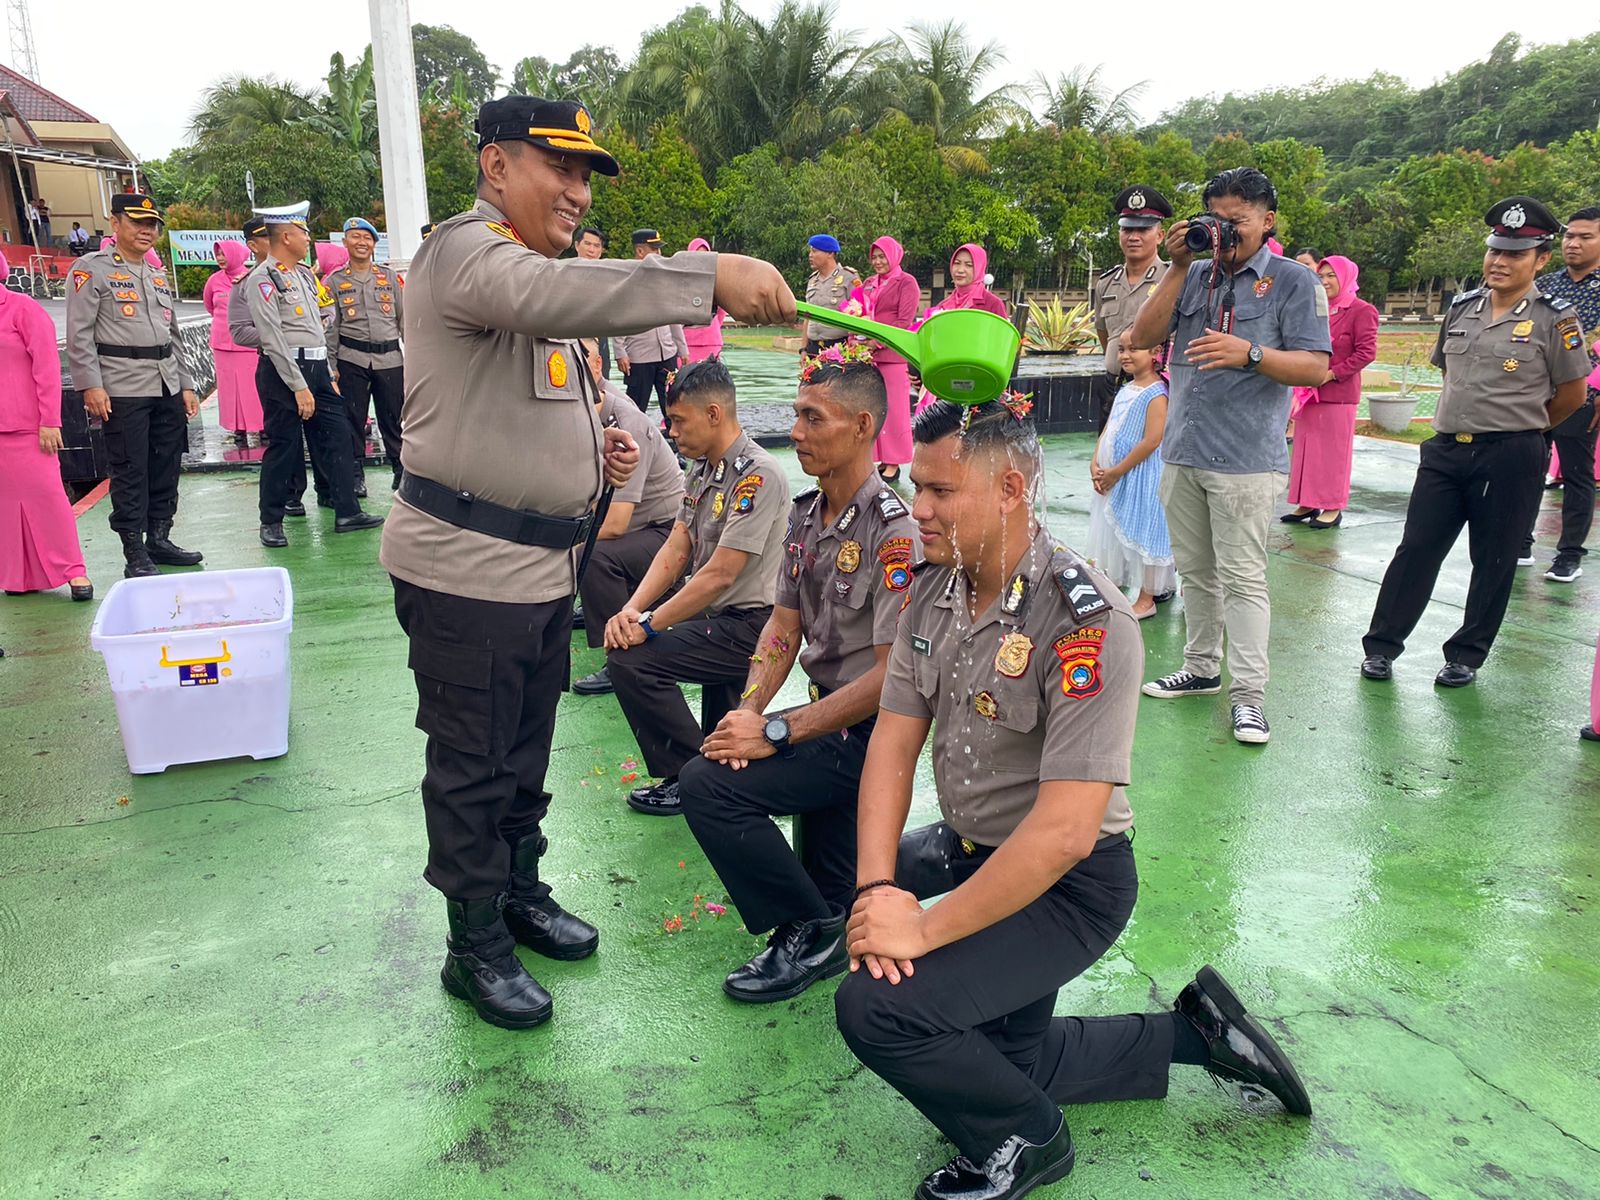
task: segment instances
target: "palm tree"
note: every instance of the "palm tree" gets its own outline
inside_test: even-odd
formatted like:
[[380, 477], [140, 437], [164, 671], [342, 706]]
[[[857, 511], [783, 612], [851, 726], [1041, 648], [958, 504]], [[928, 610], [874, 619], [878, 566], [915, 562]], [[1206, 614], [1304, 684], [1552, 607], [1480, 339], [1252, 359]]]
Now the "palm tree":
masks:
[[378, 168], [378, 132], [372, 51], [369, 45], [360, 63], [348, 68], [341, 52], [331, 56], [327, 82], [328, 92], [320, 101], [320, 110], [304, 120], [355, 154], [370, 174], [376, 175]]
[[242, 142], [265, 127], [287, 125], [308, 119], [317, 113], [315, 93], [271, 76], [259, 77], [231, 76], [203, 91], [200, 105], [191, 120], [190, 135], [197, 144]]
[[1134, 102], [1148, 86], [1148, 81], [1142, 81], [1113, 94], [1100, 80], [1101, 65], [1090, 69], [1080, 66], [1060, 75], [1053, 82], [1042, 74], [1036, 75], [1030, 91], [1040, 107], [1042, 120], [1061, 128], [1080, 127], [1097, 134], [1129, 127], [1135, 123]]
[[910, 39], [900, 38], [898, 51], [888, 68], [893, 95], [888, 108], [932, 129], [937, 143], [951, 167], [981, 170], [985, 165], [982, 154], [970, 144], [1010, 122], [1025, 122], [1029, 116], [1010, 85], [979, 94], [983, 79], [1006, 61], [1004, 53], [995, 41], [974, 47], [961, 24], [952, 19], [941, 24], [915, 23]]

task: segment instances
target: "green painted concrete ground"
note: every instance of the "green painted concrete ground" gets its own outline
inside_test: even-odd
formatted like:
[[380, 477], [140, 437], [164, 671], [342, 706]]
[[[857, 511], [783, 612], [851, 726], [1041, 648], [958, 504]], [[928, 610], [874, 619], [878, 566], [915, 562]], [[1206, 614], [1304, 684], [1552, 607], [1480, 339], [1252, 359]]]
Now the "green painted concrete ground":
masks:
[[[419, 877], [424, 851], [411, 685], [374, 537], [333, 537], [327, 514], [289, 525], [293, 548], [269, 557], [255, 542], [253, 475], [187, 477], [178, 534], [218, 568], [282, 562], [295, 574], [292, 748], [283, 760], [196, 765], [136, 779], [127, 775], [103, 668], [86, 643], [93, 609], [50, 594], [0, 602], [0, 979], [0, 1194], [9, 1197], [285, 1197], [900, 1198], [951, 1152], [911, 1108], [855, 1063], [832, 1027], [831, 984], [775, 1008], [745, 1009], [723, 999], [720, 976], [758, 948], [732, 914], [667, 935], [662, 922], [722, 893], [684, 826], [628, 812], [618, 774], [633, 748], [611, 698], [563, 699], [553, 771], [552, 868], [559, 897], [602, 927], [599, 956], [576, 965], [529, 961], [558, 1004], [553, 1024], [519, 1035], [485, 1026], [439, 990], [443, 905]], [[1168, 1100], [1071, 1109], [1078, 1169], [1051, 1197], [1600, 1198], [1600, 747], [1578, 742], [1600, 609], [1600, 568], [1571, 588], [1522, 578], [1501, 640], [1475, 689], [1439, 694], [1430, 680], [1465, 593], [1465, 550], [1458, 552], [1393, 687], [1362, 683], [1354, 668], [1379, 577], [1396, 540], [1416, 449], [1360, 439], [1353, 513], [1331, 534], [1287, 529], [1275, 538], [1272, 745], [1259, 752], [1232, 743], [1221, 701], [1143, 702], [1133, 792], [1144, 894], [1116, 951], [1062, 993], [1061, 1009], [1104, 1014], [1166, 1005], [1201, 963], [1214, 961], [1275, 1027], [1311, 1089], [1318, 1115], [1305, 1123], [1179, 1067]], [[1070, 541], [1085, 529], [1087, 437], [1051, 440], [1050, 521]], [[1152, 671], [1178, 665], [1183, 629], [1177, 604], [1144, 626]], [[81, 521], [92, 574], [104, 590], [118, 576], [103, 505]], [[925, 780], [913, 819], [935, 811]]]

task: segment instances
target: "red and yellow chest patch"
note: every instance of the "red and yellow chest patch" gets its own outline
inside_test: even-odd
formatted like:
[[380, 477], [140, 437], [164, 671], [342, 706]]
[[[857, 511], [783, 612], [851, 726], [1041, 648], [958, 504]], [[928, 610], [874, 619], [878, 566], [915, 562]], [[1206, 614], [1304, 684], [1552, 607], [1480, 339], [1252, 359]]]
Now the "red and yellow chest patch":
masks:
[[904, 591], [909, 588], [911, 580], [912, 542], [909, 537], [889, 538], [879, 546], [878, 559], [884, 570], [884, 583], [892, 591]]
[[1103, 685], [1099, 661], [1105, 635], [1105, 629], [1086, 627], [1062, 636], [1052, 645], [1062, 668], [1062, 693], [1070, 699], [1085, 699], [1098, 695]]

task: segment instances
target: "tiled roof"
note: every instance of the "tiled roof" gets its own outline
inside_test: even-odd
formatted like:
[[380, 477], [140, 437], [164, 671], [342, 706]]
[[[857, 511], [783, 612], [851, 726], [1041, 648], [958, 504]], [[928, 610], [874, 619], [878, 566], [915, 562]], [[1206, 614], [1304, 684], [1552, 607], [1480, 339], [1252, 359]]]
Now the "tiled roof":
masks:
[[8, 67], [0, 65], [0, 86], [8, 92], [18, 114], [27, 121], [96, 122], [96, 118]]

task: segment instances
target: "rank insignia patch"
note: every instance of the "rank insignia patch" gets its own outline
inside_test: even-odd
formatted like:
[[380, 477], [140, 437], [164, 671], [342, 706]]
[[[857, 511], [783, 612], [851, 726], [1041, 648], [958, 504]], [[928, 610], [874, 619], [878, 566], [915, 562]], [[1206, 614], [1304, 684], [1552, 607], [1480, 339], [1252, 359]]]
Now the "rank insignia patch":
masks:
[[514, 229], [502, 223], [492, 221], [487, 223], [488, 229], [502, 237], [515, 242], [519, 245], [524, 244]]
[[1020, 678], [1025, 674], [1030, 663], [1034, 645], [1027, 635], [1020, 633], [1007, 633], [1002, 639], [995, 658], [995, 668], [998, 673], [1008, 678]]
[[835, 562], [836, 568], [840, 573], [851, 574], [858, 570], [861, 559], [861, 545], [854, 541], [845, 541], [839, 548]]
[[885, 584], [891, 591], [903, 591], [909, 588], [911, 580], [912, 544], [909, 537], [888, 538], [878, 549], [878, 558], [884, 569]]
[[1082, 628], [1059, 638], [1052, 646], [1061, 664], [1062, 676], [1061, 690], [1069, 699], [1084, 699], [1099, 694], [1103, 683], [1098, 660], [1106, 631], [1098, 628]]

